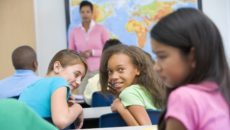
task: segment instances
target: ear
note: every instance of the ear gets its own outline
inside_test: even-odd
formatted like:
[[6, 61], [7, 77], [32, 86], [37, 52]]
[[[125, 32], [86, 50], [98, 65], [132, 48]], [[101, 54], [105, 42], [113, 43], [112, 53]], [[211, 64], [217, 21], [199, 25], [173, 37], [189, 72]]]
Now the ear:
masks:
[[192, 68], [195, 68], [196, 66], [195, 53], [195, 49], [193, 46], [190, 50], [189, 57], [188, 58]]
[[60, 62], [59, 61], [55, 61], [53, 65], [53, 70], [55, 74], [57, 74], [63, 69]]
[[136, 76], [139, 76], [140, 74], [140, 70], [136, 68]]
[[36, 72], [38, 68], [38, 63], [39, 62], [35, 61], [33, 63], [33, 71]]

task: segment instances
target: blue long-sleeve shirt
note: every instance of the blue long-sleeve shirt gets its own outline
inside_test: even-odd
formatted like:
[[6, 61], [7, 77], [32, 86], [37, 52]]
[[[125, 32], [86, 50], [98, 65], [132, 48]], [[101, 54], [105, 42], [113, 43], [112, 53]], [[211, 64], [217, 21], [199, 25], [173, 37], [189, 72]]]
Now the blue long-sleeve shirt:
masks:
[[41, 79], [31, 70], [16, 70], [16, 72], [11, 76], [4, 79], [0, 80], [0, 99], [16, 96], [19, 96], [22, 91], [29, 85], [33, 83], [39, 79]]

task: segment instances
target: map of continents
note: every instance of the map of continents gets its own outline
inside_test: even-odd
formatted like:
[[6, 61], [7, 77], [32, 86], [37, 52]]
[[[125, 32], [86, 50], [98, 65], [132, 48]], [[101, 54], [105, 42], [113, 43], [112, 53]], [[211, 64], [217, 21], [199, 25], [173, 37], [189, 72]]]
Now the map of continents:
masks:
[[[197, 0], [90, 0], [94, 5], [94, 17], [93, 17], [96, 22], [106, 26], [112, 38], [117, 38], [127, 45], [134, 45], [139, 47], [143, 49], [148, 52], [151, 52], [150, 39], [149, 31], [157, 22], [160, 18], [179, 8], [185, 7], [194, 8], [198, 8]], [[69, 28], [69, 33], [73, 27], [79, 25], [81, 21], [79, 13], [79, 3], [83, 0], [69, 0], [70, 23]]]

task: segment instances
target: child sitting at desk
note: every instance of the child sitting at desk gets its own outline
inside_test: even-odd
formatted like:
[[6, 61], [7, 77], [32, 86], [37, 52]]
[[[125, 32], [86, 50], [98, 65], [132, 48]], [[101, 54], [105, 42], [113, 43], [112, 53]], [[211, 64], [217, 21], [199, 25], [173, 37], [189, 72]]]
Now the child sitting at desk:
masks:
[[[99, 74], [96, 74], [96, 75], [89, 79], [85, 89], [84, 92], [84, 98], [85, 102], [89, 105], [92, 105], [92, 96], [94, 92], [101, 91], [101, 87], [99, 81]], [[103, 49], [102, 53], [103, 52], [109, 48], [114, 46], [116, 45], [123, 44], [117, 39], [110, 39], [108, 40], [107, 40], [103, 48]], [[103, 53], [102, 54], [103, 56]]]
[[164, 94], [163, 85], [159, 85], [159, 81], [157, 79], [153, 70], [153, 65], [151, 59], [147, 56], [143, 50], [137, 47], [131, 46], [121, 45], [117, 45], [116, 47], [110, 48], [104, 52], [101, 60], [100, 73], [100, 81], [103, 91], [108, 91], [107, 88], [108, 86], [117, 93], [119, 97], [115, 99], [111, 107], [113, 111], [117, 111], [121, 115], [124, 120], [129, 126], [134, 125], [151, 125], [151, 121], [145, 109], [149, 109], [156, 110], [162, 108], [162, 98]]
[[65, 49], [60, 51], [54, 56], [49, 65], [47, 77], [39, 80], [31, 85], [26, 89], [22, 93], [19, 98], [19, 100], [23, 101], [37, 113], [42, 117], [49, 120], [51, 117], [52, 121], [51, 122], [60, 129], [64, 129], [71, 124], [79, 117], [81, 122], [78, 128], [81, 128], [83, 120], [82, 113], [82, 107], [73, 100], [66, 101], [69, 97], [70, 92], [70, 88], [75, 89], [78, 87], [87, 70], [87, 66], [85, 62], [80, 55], [73, 51]]
[[189, 8], [180, 9], [162, 18], [151, 31], [152, 45], [152, 51], [156, 54], [157, 58], [154, 68], [160, 77], [167, 86], [167, 106], [163, 113], [162, 117], [159, 124], [159, 130], [230, 130], [230, 76], [229, 67], [226, 56], [225, 57], [224, 46], [220, 34], [215, 24], [202, 12], [198, 10]]

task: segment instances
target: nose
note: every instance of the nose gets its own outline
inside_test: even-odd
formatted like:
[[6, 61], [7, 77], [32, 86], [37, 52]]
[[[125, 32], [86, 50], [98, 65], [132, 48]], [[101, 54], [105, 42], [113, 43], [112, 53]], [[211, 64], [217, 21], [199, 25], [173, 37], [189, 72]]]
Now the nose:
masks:
[[160, 72], [161, 71], [161, 67], [157, 61], [156, 62], [153, 66], [153, 67], [156, 72]]
[[77, 85], [78, 87], [80, 85], [81, 81], [81, 77], [79, 76], [80, 77], [76, 78], [75, 82]]
[[110, 74], [109, 75], [109, 80], [112, 84], [113, 83], [117, 80], [119, 76], [118, 77], [118, 73], [114, 72]]

